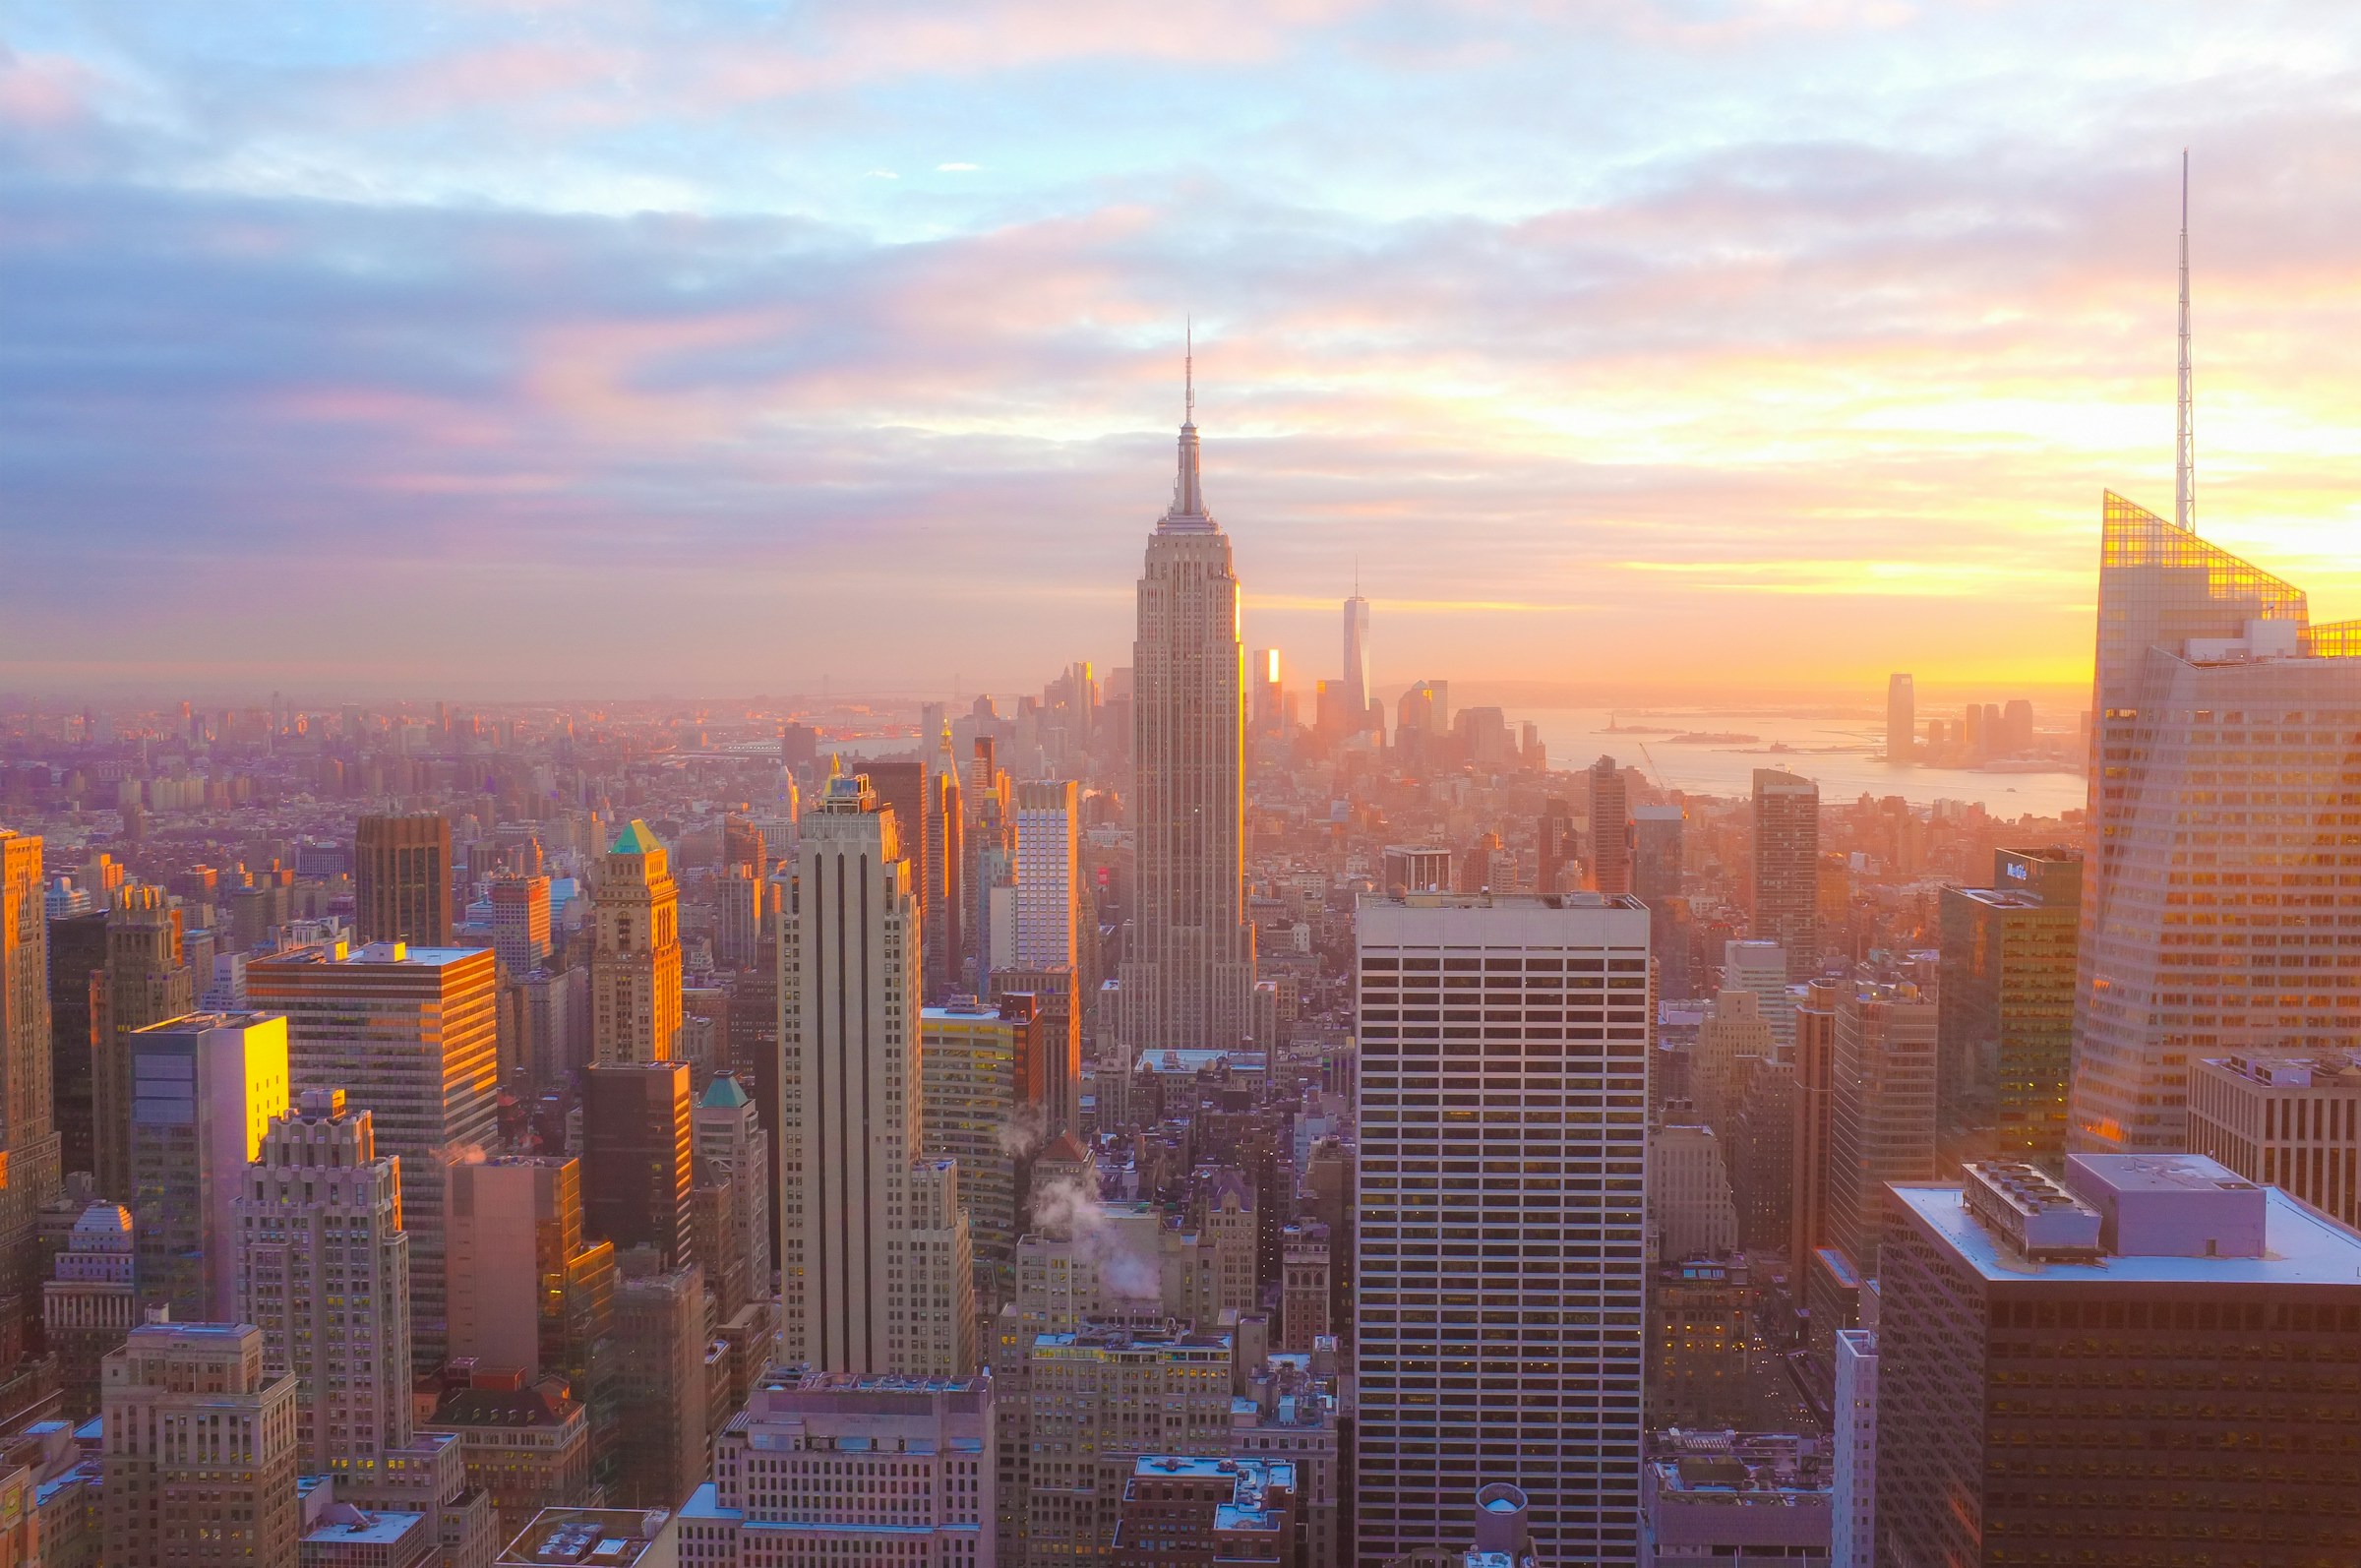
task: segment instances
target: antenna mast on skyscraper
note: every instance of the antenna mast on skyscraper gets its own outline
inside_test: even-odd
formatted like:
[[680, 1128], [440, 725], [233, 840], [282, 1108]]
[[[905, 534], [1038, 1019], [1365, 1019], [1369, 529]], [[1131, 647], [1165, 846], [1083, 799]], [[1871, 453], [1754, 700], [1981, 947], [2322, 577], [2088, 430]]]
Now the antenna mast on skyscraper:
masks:
[[1184, 423], [1193, 426], [1193, 316], [1185, 319], [1184, 335]]
[[2182, 190], [2182, 218], [2179, 241], [2178, 348], [2178, 399], [2176, 441], [2176, 524], [2185, 531], [2194, 529], [2194, 452], [2188, 213], [2189, 196], [2188, 152], [2184, 148]]

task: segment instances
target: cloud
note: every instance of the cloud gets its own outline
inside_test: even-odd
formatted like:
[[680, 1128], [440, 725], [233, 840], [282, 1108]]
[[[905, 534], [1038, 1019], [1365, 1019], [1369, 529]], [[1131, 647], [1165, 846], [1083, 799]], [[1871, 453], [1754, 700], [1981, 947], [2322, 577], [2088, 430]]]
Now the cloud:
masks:
[[[1040, 6], [942, 19], [912, 8], [783, 33], [618, 2], [585, 16], [457, 7], [441, 34], [259, 29], [216, 70], [159, 30], [30, 38], [0, 59], [0, 292], [17, 304], [0, 361], [0, 680], [63, 683], [177, 670], [195, 645], [226, 671], [266, 670], [290, 647], [334, 678], [521, 690], [749, 689], [860, 678], [905, 689], [1025, 683], [1076, 656], [1124, 664], [1139, 547], [1171, 485], [1180, 320], [1194, 310], [1208, 490], [1247, 583], [1247, 636], [1314, 677], [1333, 667], [1334, 602], [1362, 562], [1381, 679], [1612, 671], [1673, 684], [1859, 681], [1889, 664], [2071, 672], [2086, 659], [2097, 489], [2169, 490], [2173, 152], [2197, 146], [2201, 495], [2208, 533], [2310, 583], [2324, 613], [2348, 613], [2360, 354], [2361, 128], [2349, 56], [2294, 49], [2310, 12], [2261, 8], [2186, 59], [2088, 18], [2028, 58], [2006, 5], [1978, 19], [1833, 5], [1708, 8], [1304, 6], [1254, 19], [1122, 11], [1062, 40]], [[974, 146], [995, 179], [896, 182], [932, 146]], [[629, 579], [633, 616], [576, 615]]]

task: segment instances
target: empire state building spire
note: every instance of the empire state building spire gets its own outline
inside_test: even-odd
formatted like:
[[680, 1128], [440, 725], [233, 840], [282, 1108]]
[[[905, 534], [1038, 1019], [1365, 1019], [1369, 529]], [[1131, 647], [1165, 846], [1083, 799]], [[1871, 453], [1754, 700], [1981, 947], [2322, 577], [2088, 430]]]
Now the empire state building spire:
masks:
[[1163, 525], [1213, 527], [1205, 509], [1202, 493], [1198, 435], [1193, 420], [1193, 325], [1184, 356], [1184, 421], [1179, 436], [1179, 466], [1173, 502]]

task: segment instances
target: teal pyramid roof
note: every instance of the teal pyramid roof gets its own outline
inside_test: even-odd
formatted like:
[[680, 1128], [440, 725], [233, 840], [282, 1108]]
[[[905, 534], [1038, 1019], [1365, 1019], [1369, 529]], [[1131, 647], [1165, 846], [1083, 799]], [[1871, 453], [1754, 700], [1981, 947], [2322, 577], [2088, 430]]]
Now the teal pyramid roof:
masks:
[[642, 855], [659, 850], [661, 846], [655, 836], [640, 819], [633, 819], [619, 834], [611, 847], [610, 853]]
[[750, 1098], [733, 1073], [723, 1072], [714, 1077], [700, 1102], [701, 1107], [712, 1108], [738, 1109], [750, 1103]]

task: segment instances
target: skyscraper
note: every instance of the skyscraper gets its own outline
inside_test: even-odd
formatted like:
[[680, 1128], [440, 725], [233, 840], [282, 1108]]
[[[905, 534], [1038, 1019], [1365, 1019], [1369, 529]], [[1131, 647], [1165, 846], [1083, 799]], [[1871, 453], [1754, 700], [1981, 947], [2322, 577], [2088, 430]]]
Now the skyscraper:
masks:
[[184, 959], [182, 910], [168, 906], [161, 888], [144, 886], [124, 889], [107, 918], [107, 959], [94, 1025], [92, 1073], [94, 1172], [100, 1195], [125, 1203], [132, 1197], [128, 1147], [131, 1111], [129, 1036], [137, 1030], [189, 1013], [196, 1006], [194, 975]]
[[234, 1207], [271, 1121], [288, 1109], [290, 1072], [287, 1020], [275, 1015], [199, 1013], [151, 1026], [129, 1037], [132, 1101], [130, 1143], [138, 1280], [144, 1305], [164, 1305], [178, 1321], [238, 1321], [239, 1228]]
[[1886, 712], [1886, 755], [1889, 763], [1897, 765], [1909, 761], [1914, 754], [1914, 729], [1915, 721], [1913, 677], [1906, 672], [1890, 675]]
[[682, 965], [678, 922], [678, 896], [665, 849], [643, 822], [635, 819], [617, 836], [602, 863], [593, 899], [591, 974], [594, 1062], [636, 1063], [669, 1060], [675, 1054], [682, 1025]]
[[2361, 848], [2342, 843], [2351, 736], [2361, 732], [2361, 623], [2312, 626], [2304, 592], [2111, 493], [2104, 497], [2090, 773], [2091, 851], [2084, 878], [2069, 1146], [2092, 1150], [2175, 1150], [2183, 1145], [2187, 1075], [2199, 1057], [2259, 1047], [2331, 1048], [2361, 1031], [2361, 952], [2337, 934], [2361, 914]]
[[1024, 1176], [1050, 1126], [1040, 1008], [1036, 996], [1013, 993], [991, 1004], [964, 997], [923, 1012], [923, 1148], [931, 1158], [956, 1160], [975, 1256], [996, 1303], [1007, 1296], [1005, 1286], [1022, 1218]]
[[932, 916], [928, 825], [932, 816], [930, 806], [929, 769], [923, 754], [920, 759], [882, 760], [864, 765], [881, 811], [889, 811], [895, 818], [903, 856], [910, 864], [911, 892], [918, 906], [922, 976], [927, 962], [926, 951], [938, 938], [930, 928]]
[[972, 1269], [964, 1219], [955, 1212], [956, 1171], [922, 1159], [918, 908], [898, 822], [862, 776], [835, 776], [802, 822], [795, 874], [784, 895], [779, 941], [780, 1117], [778, 1148], [784, 1358], [822, 1370], [962, 1375], [957, 1346], [975, 1349], [972, 1274], [961, 1284], [935, 1267], [938, 1244]]
[[[1630, 1561], [1637, 1551], [1645, 1297], [1649, 916], [1631, 897], [1415, 894], [1362, 897], [1358, 939], [1362, 1099], [1358, 1192], [1359, 1562], [1367, 1566], [1449, 1542], [1469, 1496], [1485, 1480], [1510, 1480], [1527, 1491], [1544, 1562]], [[1438, 1024], [1445, 998], [1480, 1024]], [[1445, 1109], [1482, 1098], [1483, 1111]]]
[[1932, 1179], [1936, 1169], [1936, 1007], [1909, 987], [1848, 986], [1836, 995], [1828, 1156], [1827, 1224], [1830, 1244], [1842, 1250], [1864, 1279], [1876, 1275], [1886, 1183]]
[[584, 1237], [579, 1160], [555, 1156], [498, 1156], [452, 1171], [450, 1237], [450, 1353], [489, 1366], [519, 1369], [529, 1380], [545, 1371], [563, 1374], [585, 1404], [599, 1396], [592, 1369], [612, 1329], [615, 1271], [613, 1243]]
[[1753, 911], [1750, 934], [1754, 938], [1779, 941], [1786, 950], [1789, 979], [1802, 979], [1818, 971], [1819, 791], [1814, 782], [1777, 769], [1761, 768], [1753, 770]]
[[106, 966], [109, 913], [91, 913], [47, 920], [53, 1119], [61, 1139], [60, 1168], [62, 1172], [95, 1171], [93, 1073]]
[[1079, 902], [1083, 896], [1080, 869], [1080, 828], [1076, 785], [1069, 781], [1020, 783], [1016, 788], [1015, 967], [1076, 965], [1080, 959]]
[[2361, 1238], [2275, 1189], [2259, 1187], [2201, 1156], [2069, 1156], [2063, 1185], [2024, 1163], [1969, 1164], [1963, 1184], [1899, 1183], [1891, 1192], [1876, 1340], [1875, 1561], [1979, 1568], [2104, 1559], [2254, 1565], [2352, 1563], [2361, 1547], [2351, 1511], [2361, 1463], [2347, 1437], [2354, 1361], [2361, 1357]]
[[1940, 1068], [1938, 1117], [1943, 1129], [1994, 1127], [1996, 1151], [2004, 1158], [2030, 1159], [2055, 1170], [2064, 1156], [2082, 874], [2081, 857], [2068, 850], [1997, 851], [1991, 888], [1943, 888], [1940, 905]]
[[356, 824], [354, 869], [356, 933], [362, 942], [401, 940], [432, 947], [450, 942], [453, 921], [451, 823], [440, 814], [363, 815]]
[[492, 950], [415, 947], [385, 941], [344, 957], [334, 948], [309, 948], [255, 962], [247, 971], [251, 1004], [287, 1015], [292, 1091], [345, 1089], [352, 1107], [371, 1111], [376, 1148], [400, 1160], [405, 1226], [411, 1238], [413, 1351], [423, 1370], [440, 1365], [446, 1351], [446, 1188], [451, 1165], [480, 1154], [494, 1138], [497, 1084], [495, 960]]
[[[1343, 668], [1341, 705], [1347, 720], [1347, 733], [1358, 733], [1372, 726], [1368, 639], [1369, 630], [1369, 602], [1360, 595], [1357, 585], [1355, 594], [1343, 603]], [[1376, 724], [1382, 727], [1382, 717], [1375, 717]]]
[[155, 1323], [134, 1328], [123, 1346], [106, 1357], [102, 1368], [104, 1428], [109, 1435], [103, 1462], [104, 1549], [99, 1561], [120, 1565], [231, 1561], [257, 1568], [297, 1568], [302, 1528], [296, 1482], [302, 1461], [295, 1376], [266, 1372], [262, 1330], [253, 1325]]
[[1151, 535], [1138, 587], [1134, 674], [1134, 794], [1137, 896], [1129, 958], [1120, 971], [1122, 1045], [1132, 1049], [1234, 1049], [1249, 1033], [1255, 967], [1254, 936], [1243, 894], [1242, 648], [1240, 637], [1240, 589], [1227, 537], [1207, 513], [1201, 487], [1192, 382], [1179, 447], [1179, 470], [1172, 505]]
[[333, 1476], [341, 1487], [382, 1480], [385, 1455], [411, 1442], [409, 1238], [403, 1232], [400, 1184], [395, 1161], [376, 1152], [369, 1111], [348, 1109], [341, 1091], [309, 1090], [294, 1109], [272, 1118], [235, 1201], [236, 1321], [262, 1326], [265, 1367], [296, 1376], [299, 1440], [306, 1473]]
[[53, 1124], [46, 916], [42, 839], [0, 829], [0, 1168], [7, 1176], [0, 1193], [0, 1365], [13, 1365], [40, 1312], [40, 1283], [33, 1237], [38, 1210], [60, 1191], [59, 1139]]
[[544, 964], [552, 952], [550, 879], [546, 874], [503, 876], [491, 884], [494, 948], [502, 966], [514, 977], [521, 978]]
[[1633, 846], [1627, 781], [1611, 757], [1602, 755], [1588, 771], [1589, 793], [1589, 828], [1592, 847], [1591, 887], [1606, 897], [1620, 897], [1633, 891]]
[[693, 1123], [690, 1067], [686, 1061], [593, 1063], [586, 1073], [582, 1122], [584, 1223], [589, 1234], [625, 1251], [640, 1246], [654, 1247], [668, 1269], [689, 1260], [692, 1252]]

